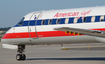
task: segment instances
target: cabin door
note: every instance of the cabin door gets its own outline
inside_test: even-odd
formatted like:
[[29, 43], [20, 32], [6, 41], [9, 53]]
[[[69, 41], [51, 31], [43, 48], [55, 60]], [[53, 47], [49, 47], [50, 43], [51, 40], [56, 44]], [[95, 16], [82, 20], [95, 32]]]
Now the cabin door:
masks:
[[37, 30], [36, 27], [36, 23], [42, 12], [36, 12], [32, 14], [29, 20], [29, 25], [28, 30], [29, 28], [28, 32], [29, 31], [30, 38], [38, 38]]

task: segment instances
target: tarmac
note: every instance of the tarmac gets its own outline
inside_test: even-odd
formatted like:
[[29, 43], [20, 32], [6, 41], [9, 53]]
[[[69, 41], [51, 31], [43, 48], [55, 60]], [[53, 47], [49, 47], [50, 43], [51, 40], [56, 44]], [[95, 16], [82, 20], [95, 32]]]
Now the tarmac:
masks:
[[[25, 61], [17, 61], [15, 57], [16, 57], [17, 51], [18, 50], [3, 49], [1, 45], [1, 42], [0, 44], [0, 64], [105, 64], [105, 44], [77, 44], [64, 45], [64, 47], [73, 47], [73, 49], [71, 48], [67, 50], [61, 50], [62, 47], [59, 45], [38, 45], [30, 46], [26, 46], [25, 52], [23, 53], [25, 53], [27, 57]], [[84, 46], [87, 46], [90, 45], [91, 47], [93, 46], [94, 48], [89, 48], [88, 50], [88, 46], [87, 48]], [[81, 47], [80, 46], [84, 48], [78, 48], [76, 47]], [[100, 46], [98, 47], [94, 47], [95, 46]]]

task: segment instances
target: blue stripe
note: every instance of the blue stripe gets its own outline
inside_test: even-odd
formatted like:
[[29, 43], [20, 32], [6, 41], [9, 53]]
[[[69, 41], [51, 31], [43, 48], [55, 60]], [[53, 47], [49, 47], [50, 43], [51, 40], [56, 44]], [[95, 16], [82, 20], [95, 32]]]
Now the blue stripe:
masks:
[[82, 17], [80, 17], [77, 21], [77, 23], [82, 23]]
[[36, 25], [41, 25], [42, 21], [43, 20], [37, 20]]
[[87, 16], [86, 22], [91, 22], [91, 18], [92, 18], [90, 15], [88, 18]]
[[62, 18], [61, 17], [59, 25], [60, 24], [65, 24], [65, 18]]
[[70, 23], [68, 24], [73, 23], [74, 19], [75, 18], [69, 18], [69, 22], [67, 23]]
[[28, 22], [30, 21], [24, 21], [22, 26], [28, 26]]
[[[29, 21], [31, 22], [27, 21], [23, 21], [23, 24], [22, 25], [18, 25], [18, 24], [13, 27], [15, 27], [28, 26], [28, 25], [31, 26], [35, 26], [36, 23], [36, 26], [41, 25], [42, 21], [43, 20], [36, 20], [38, 21], [34, 20]], [[86, 23], [88, 22], [92, 22], [91, 21], [92, 16], [88, 16], [87, 18], [86, 16]], [[60, 18], [60, 23], [58, 24], [65, 24], [65, 19], [67, 18]], [[100, 17], [102, 16], [95, 16], [95, 22], [100, 22]], [[73, 23], [74, 23], [74, 18], [69, 18], [68, 24]], [[57, 20], [58, 19], [52, 19], [51, 25], [55, 25]], [[83, 23], [82, 20], [83, 20], [81, 16], [77, 21], [77, 23]], [[45, 25], [50, 25], [48, 24], [50, 19], [45, 19]], [[105, 15], [103, 20], [104, 22], [105, 20]]]
[[104, 20], [102, 21], [105, 21], [105, 17], [104, 15]]
[[95, 16], [95, 21], [93, 22], [100, 22], [100, 16]]
[[45, 25], [49, 25], [48, 24], [49, 19], [46, 19], [45, 21]]
[[36, 21], [37, 20], [32, 20], [34, 21], [30, 21], [29, 26], [34, 26]]
[[56, 24], [57, 19], [52, 19], [52, 25], [55, 24]]

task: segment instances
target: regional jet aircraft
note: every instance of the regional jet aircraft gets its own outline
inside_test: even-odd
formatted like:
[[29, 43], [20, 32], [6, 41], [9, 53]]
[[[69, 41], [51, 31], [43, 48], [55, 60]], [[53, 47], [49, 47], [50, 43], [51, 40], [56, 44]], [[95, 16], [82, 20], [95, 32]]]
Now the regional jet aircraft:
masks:
[[2, 38], [1, 42], [3, 43], [3, 48], [13, 49], [17, 48], [18, 55], [17, 53], [16, 58], [18, 60], [25, 60], [27, 55], [23, 54], [26, 45], [35, 45], [52, 44], [65, 44], [82, 43], [94, 43], [98, 42], [105, 43], [105, 6], [101, 6], [99, 7], [93, 7], [79, 8], [67, 9], [57, 10], [39, 11], [32, 12], [26, 15], [21, 19], [19, 23], [18, 23], [6, 32], [6, 33]]

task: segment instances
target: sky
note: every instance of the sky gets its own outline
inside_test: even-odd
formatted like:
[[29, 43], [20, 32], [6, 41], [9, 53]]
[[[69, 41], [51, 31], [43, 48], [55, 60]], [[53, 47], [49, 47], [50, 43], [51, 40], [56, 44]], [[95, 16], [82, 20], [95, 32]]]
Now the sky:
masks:
[[22, 18], [22, 17], [31, 12], [36, 11], [50, 10], [54, 9], [52, 10], [63, 9], [77, 8], [86, 7], [90, 7], [101, 6], [105, 6], [105, 0], [0, 0], [0, 28], [7, 27], [11, 27], [17, 24]]

